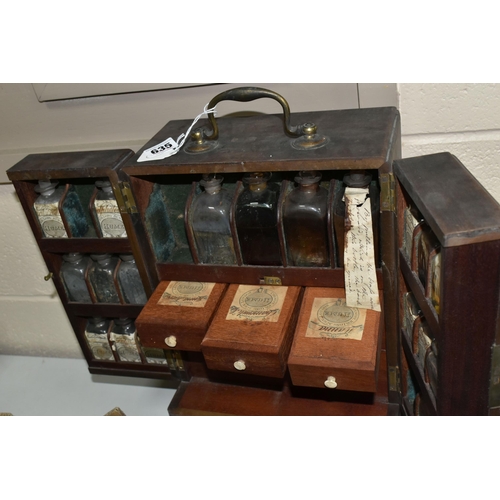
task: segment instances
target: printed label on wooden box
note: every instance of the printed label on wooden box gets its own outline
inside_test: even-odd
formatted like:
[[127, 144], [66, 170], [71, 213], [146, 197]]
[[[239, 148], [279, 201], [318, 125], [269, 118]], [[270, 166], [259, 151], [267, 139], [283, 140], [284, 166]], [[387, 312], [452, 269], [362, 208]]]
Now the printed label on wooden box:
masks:
[[201, 308], [205, 306], [216, 283], [172, 281], [166, 288], [158, 302], [159, 305], [179, 306], [190, 307], [196, 307]]
[[225, 320], [255, 321], [274, 322], [278, 322], [286, 295], [288, 287], [275, 286], [271, 287], [246, 285], [240, 285], [235, 295]]
[[343, 339], [362, 340], [363, 332], [366, 316], [366, 309], [354, 308], [346, 305], [346, 299], [342, 298], [315, 298], [313, 304], [306, 332], [306, 337]]

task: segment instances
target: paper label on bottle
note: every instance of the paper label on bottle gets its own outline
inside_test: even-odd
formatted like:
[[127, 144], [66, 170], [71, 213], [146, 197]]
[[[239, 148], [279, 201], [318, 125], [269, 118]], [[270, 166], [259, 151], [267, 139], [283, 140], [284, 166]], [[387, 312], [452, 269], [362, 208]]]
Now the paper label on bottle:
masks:
[[127, 236], [126, 230], [120, 213], [118, 205], [116, 200], [95, 200], [95, 208], [100, 227], [104, 238], [126, 238]]
[[34, 207], [38, 217], [44, 236], [51, 238], [68, 238], [66, 230], [64, 226], [63, 221], [58, 208], [58, 203], [52, 203], [48, 204], [35, 204]]
[[403, 322], [403, 329], [406, 335], [410, 342], [412, 338], [413, 332], [413, 328], [415, 321], [419, 315], [420, 310], [417, 302], [412, 293], [406, 293], [403, 298], [403, 307], [404, 311]]
[[126, 334], [117, 334], [112, 332], [110, 335], [110, 341], [112, 342], [117, 353], [120, 361], [125, 362], [136, 362], [141, 363], [142, 361], [139, 352], [138, 346], [136, 342], [136, 333]]
[[414, 217], [409, 207], [404, 209], [404, 225], [402, 246], [402, 250], [409, 263], [411, 263], [412, 252], [413, 238], [414, 229], [418, 225], [419, 221]]
[[226, 320], [254, 321], [265, 322], [278, 322], [287, 292], [288, 287], [276, 286], [264, 286], [240, 285], [238, 288], [228, 312]]
[[91, 349], [94, 359], [99, 360], [114, 361], [115, 359], [108, 341], [107, 334], [102, 334], [92, 333], [85, 330], [85, 336], [90, 349]]
[[377, 281], [375, 261], [374, 242], [369, 192], [368, 188], [356, 188], [346, 187], [345, 193], [346, 217], [346, 226], [344, 260], [344, 265], [346, 296], [346, 302], [349, 307], [371, 309], [377, 311], [381, 311]]
[[364, 326], [366, 317], [366, 309], [355, 308], [347, 306], [345, 298], [315, 298], [313, 304], [306, 332], [306, 337], [321, 338], [342, 339], [361, 340], [363, 335]]
[[164, 351], [158, 348], [143, 347], [142, 348], [144, 356], [145, 356], [147, 363], [154, 364], [167, 364], [167, 360]]
[[428, 335], [428, 328], [426, 322], [422, 321], [419, 326], [418, 331], [417, 355], [423, 368], [424, 364], [425, 356], [427, 349], [431, 346], [432, 342], [431, 338]]
[[159, 305], [179, 306], [188, 307], [196, 307], [200, 308], [205, 306], [216, 283], [193, 282], [171, 281], [163, 293], [158, 302]]

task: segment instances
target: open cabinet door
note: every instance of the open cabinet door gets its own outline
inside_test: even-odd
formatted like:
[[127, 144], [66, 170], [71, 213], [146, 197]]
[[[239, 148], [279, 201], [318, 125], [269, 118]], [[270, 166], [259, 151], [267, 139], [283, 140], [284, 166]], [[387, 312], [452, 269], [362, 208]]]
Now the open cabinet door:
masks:
[[500, 405], [498, 389], [499, 379], [494, 361], [498, 342], [498, 318], [500, 262], [500, 206], [458, 159], [448, 152], [394, 161], [396, 185], [396, 209], [398, 224], [400, 340], [400, 355], [404, 409], [409, 415], [484, 415], [495, 413]]

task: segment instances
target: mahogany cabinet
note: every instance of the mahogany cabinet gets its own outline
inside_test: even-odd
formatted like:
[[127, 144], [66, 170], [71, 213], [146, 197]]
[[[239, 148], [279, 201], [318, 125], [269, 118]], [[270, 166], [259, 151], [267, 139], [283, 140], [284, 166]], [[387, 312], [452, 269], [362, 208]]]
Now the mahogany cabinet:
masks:
[[[96, 317], [111, 320], [110, 330], [114, 320], [121, 318], [136, 319], [142, 309], [143, 305], [127, 303], [120, 297], [119, 303], [98, 303], [93, 293], [90, 303], [70, 301], [61, 274], [63, 255], [77, 252], [89, 256], [94, 254], [131, 255], [135, 257], [145, 291], [149, 298], [153, 290], [137, 247], [137, 241], [141, 236], [141, 228], [134, 227], [130, 214], [135, 211], [131, 198], [129, 186], [120, 180], [119, 167], [134, 154], [129, 150], [110, 150], [60, 153], [31, 154], [10, 169], [8, 175], [15, 188], [49, 272], [45, 279], [52, 279], [89, 366], [89, 372], [99, 374], [110, 374], [164, 378], [177, 384], [184, 374], [171, 354], [160, 364], [148, 362], [147, 353], [140, 351], [141, 362], [129, 362], [119, 361], [115, 353], [113, 360], [96, 359], [86, 339], [85, 332], [88, 319]], [[67, 238], [55, 233], [56, 237], [46, 236], [34, 209], [34, 202], [39, 195], [35, 190], [39, 181], [56, 182], [74, 195], [73, 202], [80, 206], [80, 216], [85, 219], [83, 223], [84, 230], [77, 235], [70, 230], [72, 213], [59, 204], [59, 210], [66, 228]], [[95, 181], [107, 180], [111, 182], [126, 232], [128, 237], [102, 237], [91, 206], [96, 194]]]
[[[500, 254], [500, 207], [458, 160], [448, 153], [401, 160], [399, 112], [393, 107], [297, 113], [291, 113], [284, 98], [263, 89], [247, 88], [220, 93], [207, 107], [211, 108], [224, 100], [249, 101], [266, 96], [279, 101], [284, 114], [203, 119], [178, 153], [164, 159], [138, 161], [144, 152], [171, 138], [175, 140], [189, 129], [192, 119], [171, 121], [134, 155], [131, 151], [81, 152], [29, 156], [7, 172], [13, 182], [92, 373], [111, 373], [170, 378], [179, 387], [169, 409], [170, 415], [448, 415], [500, 413], [500, 371], [497, 352]], [[370, 196], [378, 201], [374, 234], [376, 249], [376, 282], [382, 305], [381, 312], [368, 311], [363, 342], [302, 337], [314, 299], [342, 298], [345, 287], [342, 240], [334, 220], [345, 173], [371, 173]], [[89, 189], [99, 177], [111, 180], [128, 236], [127, 240], [96, 237], [44, 239], [33, 211], [35, 181], [53, 179]], [[62, 253], [73, 252], [133, 253], [149, 300], [146, 305], [106, 304], [79, 304], [68, 302], [59, 276]], [[328, 264], [321, 267], [293, 265], [283, 226], [283, 205], [300, 171], [321, 172], [321, 184], [328, 192]], [[279, 187], [277, 216], [281, 265], [245, 265], [234, 216], [244, 174], [266, 172]], [[236, 262], [229, 264], [202, 263], [190, 222], [190, 208], [200, 192], [203, 174], [220, 174], [231, 197], [230, 224]], [[134, 317], [143, 348], [164, 351], [167, 364], [102, 362], [93, 359], [82, 333], [86, 317]], [[245, 292], [281, 296], [285, 316], [274, 323], [227, 321], [230, 310]], [[186, 307], [187, 302], [197, 300], [197, 307]]]

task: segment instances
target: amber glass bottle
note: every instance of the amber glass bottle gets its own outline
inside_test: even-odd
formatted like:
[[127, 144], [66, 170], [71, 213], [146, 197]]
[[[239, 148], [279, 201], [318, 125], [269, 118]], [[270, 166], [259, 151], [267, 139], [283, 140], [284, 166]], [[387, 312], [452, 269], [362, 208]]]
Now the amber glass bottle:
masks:
[[229, 192], [221, 186], [223, 179], [221, 175], [204, 175], [200, 183], [205, 190], [196, 196], [190, 208], [189, 215], [189, 220], [193, 233], [199, 260], [203, 263], [230, 265], [236, 264], [236, 257], [231, 233], [229, 216], [231, 204], [231, 197]]
[[246, 174], [243, 180], [245, 187], [239, 196], [237, 201], [235, 217], [238, 237], [244, 264], [276, 266], [282, 265], [277, 220], [277, 206], [280, 188], [276, 183], [267, 183], [271, 177], [271, 173], [259, 173]]
[[299, 173], [295, 180], [298, 186], [290, 192], [285, 201], [283, 212], [283, 220], [287, 247], [290, 255], [291, 265], [309, 267], [324, 267], [329, 265], [329, 252], [327, 222], [327, 209], [328, 191], [320, 185], [321, 173], [313, 171], [308, 172], [304, 171]]
[[379, 221], [380, 201], [378, 188], [371, 182], [372, 178], [371, 174], [364, 170], [354, 170], [345, 174], [343, 178], [343, 185], [340, 194], [338, 194], [334, 209], [333, 220], [334, 218], [335, 237], [337, 245], [337, 258], [339, 267], [343, 267], [344, 263], [345, 220], [346, 214], [344, 198], [345, 186], [352, 187], [364, 188], [369, 187], [369, 193], [371, 209], [375, 260], [376, 265], [380, 266], [379, 235]]

